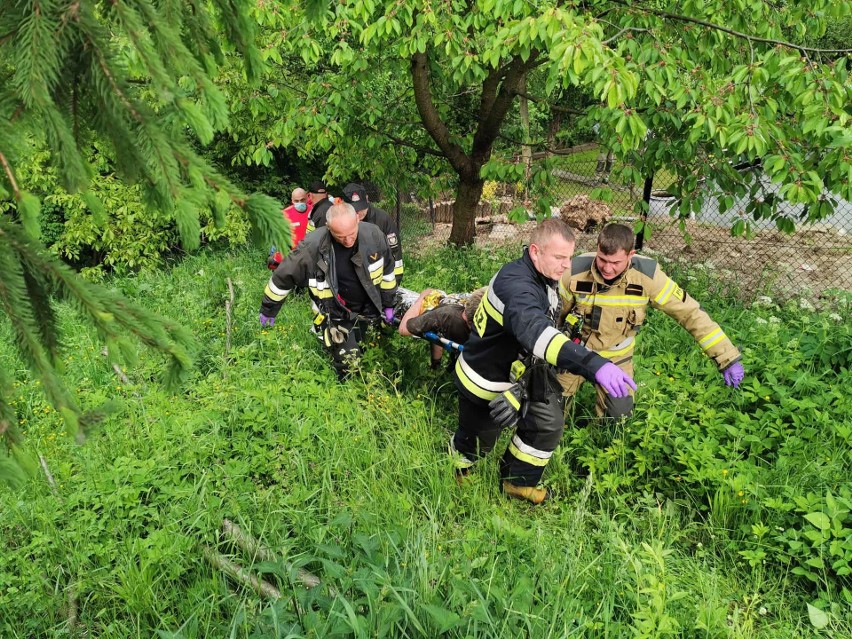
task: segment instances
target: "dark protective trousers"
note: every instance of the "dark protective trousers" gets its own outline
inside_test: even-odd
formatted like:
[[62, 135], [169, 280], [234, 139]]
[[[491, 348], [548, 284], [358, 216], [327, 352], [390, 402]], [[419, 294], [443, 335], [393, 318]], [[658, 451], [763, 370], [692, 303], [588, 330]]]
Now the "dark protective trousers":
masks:
[[373, 322], [362, 317], [355, 320], [343, 320], [335, 322], [333, 326], [338, 330], [337, 335], [343, 337], [343, 342], [335, 343], [332, 325], [327, 319], [323, 322], [321, 335], [324, 346], [329, 353], [339, 381], [344, 381], [351, 371], [351, 369], [361, 356], [361, 349], [360, 344], [364, 339]]
[[[517, 425], [516, 430], [500, 464], [500, 478], [519, 486], [537, 486], [552, 453], [560, 442], [564, 428], [563, 400], [558, 392], [548, 392], [542, 397], [542, 401], [527, 401], [526, 412]], [[453, 438], [454, 448], [472, 462], [491, 452], [502, 430], [491, 419], [489, 406], [486, 402], [474, 401], [460, 393], [458, 429]]]

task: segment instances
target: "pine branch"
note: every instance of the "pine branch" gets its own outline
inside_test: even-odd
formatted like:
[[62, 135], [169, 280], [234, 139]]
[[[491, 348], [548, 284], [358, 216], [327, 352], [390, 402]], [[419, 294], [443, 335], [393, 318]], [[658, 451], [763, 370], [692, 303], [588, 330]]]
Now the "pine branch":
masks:
[[21, 193], [11, 167], [5, 155], [0, 151], [0, 164], [2, 165], [8, 179], [14, 195], [17, 200], [21, 200]]

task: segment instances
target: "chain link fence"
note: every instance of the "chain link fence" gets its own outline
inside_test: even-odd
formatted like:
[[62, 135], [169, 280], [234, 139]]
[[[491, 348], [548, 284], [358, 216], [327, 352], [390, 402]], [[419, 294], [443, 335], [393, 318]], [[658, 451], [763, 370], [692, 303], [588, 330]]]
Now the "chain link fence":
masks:
[[[841, 200], [831, 216], [817, 223], [800, 224], [792, 235], [778, 231], [771, 220], [751, 220], [751, 233], [747, 236], [732, 236], [731, 227], [745, 215], [746, 200], [740, 201], [723, 213], [716, 198], [708, 196], [699, 211], [682, 220], [677, 217], [677, 202], [669, 193], [672, 176], [659, 175], [638, 187], [620, 182], [614, 158], [593, 144], [572, 148], [572, 153], [552, 159], [551, 214], [560, 216], [579, 232], [578, 251], [594, 250], [596, 236], [602, 223], [616, 221], [632, 225], [645, 220], [644, 231], [637, 236], [637, 245], [643, 253], [664, 258], [669, 261], [701, 264], [729, 283], [747, 300], [765, 294], [782, 297], [831, 295], [832, 290], [852, 290], [852, 203]], [[488, 244], [525, 241], [536, 222], [518, 223], [511, 220], [510, 211], [529, 203], [522, 186], [488, 182], [477, 210], [476, 244]], [[447, 241], [452, 223], [452, 195], [417, 204], [419, 223], [431, 227], [429, 234], [436, 243]], [[609, 186], [613, 198], [607, 204], [593, 199], [593, 191]], [[781, 202], [782, 209], [794, 219], [802, 213], [802, 207]], [[643, 216], [637, 202], [648, 201], [648, 214]], [[778, 190], [767, 179], [761, 178], [767, 191]], [[742, 170], [760, 171], [752, 166]]]

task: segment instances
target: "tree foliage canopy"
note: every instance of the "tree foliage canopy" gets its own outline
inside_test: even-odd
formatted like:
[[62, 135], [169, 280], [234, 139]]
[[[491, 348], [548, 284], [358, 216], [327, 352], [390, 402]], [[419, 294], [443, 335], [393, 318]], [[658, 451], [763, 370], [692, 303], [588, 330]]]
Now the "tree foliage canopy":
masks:
[[[67, 192], [81, 193], [95, 222], [107, 213], [88, 185], [99, 176], [87, 160], [94, 144], [109, 157], [118, 177], [141, 186], [144, 201], [154, 211], [175, 221], [184, 247], [193, 248], [199, 243], [199, 211], [211, 209], [220, 224], [231, 206], [244, 210], [260, 236], [279, 245], [289, 246], [289, 231], [280, 214], [281, 204], [262, 194], [245, 194], [199, 156], [194, 139], [205, 145], [227, 122], [226, 99], [210, 78], [228, 53], [240, 55], [249, 83], [262, 75], [262, 63], [255, 45], [255, 28], [246, 3], [229, 0], [78, 0], [33, 0], [3, 3], [0, 9], [0, 165], [0, 199], [11, 203], [0, 216], [0, 304], [9, 320], [18, 351], [44, 383], [45, 391], [73, 431], [98, 415], [98, 411], [84, 413], [65, 386], [59, 372], [60, 348], [52, 306], [54, 297], [65, 297], [90, 321], [105, 342], [111, 359], [133, 355], [123, 335], [130, 333], [172, 357], [169, 379], [176, 380], [189, 364], [189, 337], [175, 323], [159, 318], [105, 289], [83, 281], [37, 243], [39, 201], [18, 178], [17, 166], [35, 148], [46, 148]], [[9, 401], [10, 378], [0, 373], [0, 433], [9, 443], [14, 441], [15, 412]], [[10, 461], [0, 454], [0, 466]]]
[[[824, 192], [850, 198], [848, 50], [818, 50], [797, 44], [822, 36], [828, 20], [849, 19], [851, 3], [829, 1], [701, 0], [649, 2], [591, 0], [587, 2], [496, 0], [347, 1], [331, 3], [266, 3], [258, 11], [272, 70], [264, 95], [254, 95], [276, 116], [255, 142], [294, 148], [305, 154], [326, 153], [331, 177], [369, 171], [376, 177], [452, 172], [458, 191], [453, 241], [472, 240], [472, 211], [496, 150], [517, 151], [524, 142], [506, 133], [519, 94], [552, 114], [577, 93], [587, 98], [580, 117], [601, 123], [601, 138], [637, 172], [626, 176], [635, 180], [664, 168], [675, 173], [686, 211], [700, 203], [702, 178], [711, 178], [721, 192], [731, 198], [760, 190], [756, 179], [733, 172], [728, 160], [762, 160], [767, 176], [781, 185], [781, 195], [790, 202], [807, 204], [811, 220], [830, 213], [832, 201]], [[771, 198], [755, 198], [756, 215], [781, 216]], [[530, 143], [543, 150], [544, 139]], [[525, 82], [538, 93], [524, 92]]]

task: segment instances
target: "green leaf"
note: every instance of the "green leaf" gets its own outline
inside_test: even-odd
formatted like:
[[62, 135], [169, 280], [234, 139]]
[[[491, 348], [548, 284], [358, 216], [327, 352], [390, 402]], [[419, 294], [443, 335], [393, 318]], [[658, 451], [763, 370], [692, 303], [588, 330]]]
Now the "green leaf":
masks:
[[457, 613], [437, 605], [423, 605], [423, 609], [427, 612], [432, 621], [437, 625], [439, 634], [443, 634], [460, 624], [461, 618]]
[[829, 529], [831, 524], [830, 518], [825, 513], [819, 512], [813, 512], [804, 516], [804, 518], [821, 531], [825, 531]]
[[827, 613], [809, 603], [807, 604], [807, 608], [809, 619], [813, 627], [819, 630], [824, 628], [828, 625], [829, 619]]
[[28, 192], [23, 191], [20, 195], [17, 205], [18, 214], [23, 227], [27, 234], [34, 238], [38, 238], [40, 235], [39, 216], [41, 203], [38, 197]]

